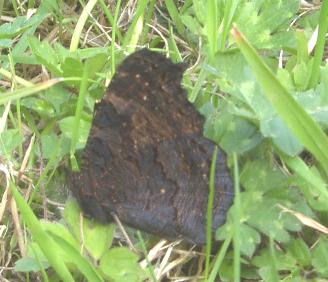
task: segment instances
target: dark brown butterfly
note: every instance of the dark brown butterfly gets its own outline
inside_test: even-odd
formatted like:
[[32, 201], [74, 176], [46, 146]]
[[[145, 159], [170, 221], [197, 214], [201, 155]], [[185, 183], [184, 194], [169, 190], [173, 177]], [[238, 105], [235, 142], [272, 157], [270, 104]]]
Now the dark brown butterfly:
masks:
[[[209, 184], [210, 165], [215, 144], [203, 137], [202, 128], [204, 119], [187, 100], [186, 93], [180, 84], [185, 68], [185, 64], [175, 64], [161, 54], [144, 49], [129, 55], [119, 67], [104, 98], [95, 108], [95, 115], [90, 135], [83, 155], [81, 172], [70, 174], [71, 188], [86, 214], [102, 222], [109, 222], [113, 213], [125, 224], [170, 239], [181, 237], [198, 244], [204, 244], [206, 240], [206, 218]], [[226, 158], [223, 152], [219, 152], [216, 173], [216, 188], [213, 215], [213, 231], [225, 222], [227, 211], [233, 201], [233, 184], [226, 165]]]

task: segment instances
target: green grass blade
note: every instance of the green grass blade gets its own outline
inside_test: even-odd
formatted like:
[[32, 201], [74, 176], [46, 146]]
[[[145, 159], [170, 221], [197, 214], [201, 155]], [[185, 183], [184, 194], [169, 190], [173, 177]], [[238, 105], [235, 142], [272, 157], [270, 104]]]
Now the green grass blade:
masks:
[[226, 255], [227, 251], [232, 239], [232, 238], [231, 234], [229, 237], [227, 237], [221, 247], [219, 252], [216, 257], [214, 261], [213, 267], [208, 279], [207, 282], [214, 282], [219, 280], [215, 277], [217, 277], [218, 273], [219, 270], [225, 255]]
[[185, 30], [183, 22], [182, 22], [180, 14], [173, 0], [165, 0], [165, 4], [171, 18], [174, 23], [177, 30], [180, 35], [185, 36]]
[[74, 30], [71, 41], [70, 47], [70, 51], [72, 52], [77, 50], [79, 43], [81, 34], [83, 30], [85, 24], [89, 16], [89, 15], [96, 4], [97, 2], [97, 0], [89, 0], [89, 1], [83, 10], [80, 17], [79, 18]]
[[147, 249], [145, 243], [143, 239], [140, 231], [138, 229], [137, 234], [137, 236], [144, 255], [148, 265], [148, 270], [151, 278], [153, 282], [157, 282], [157, 281], [153, 266], [152, 265], [148, 258]]
[[5, 69], [1, 68], [0, 68], [0, 75], [1, 75], [6, 78], [11, 80], [14, 79], [18, 85], [19, 84], [25, 86], [33, 86], [34, 84], [16, 75], [15, 76], [13, 79], [12, 75], [13, 74]]
[[148, 40], [147, 40], [148, 38], [150, 27], [149, 25], [152, 23], [152, 20], [154, 16], [155, 6], [157, 2], [156, 0], [150, 0], [149, 2], [149, 6], [147, 10], [148, 10], [146, 15], [144, 23], [144, 27], [140, 38], [140, 45], [144, 45], [146, 44]]
[[74, 156], [77, 142], [79, 135], [80, 122], [82, 115], [84, 104], [85, 98], [87, 93], [88, 81], [88, 63], [86, 63], [83, 70], [83, 74], [80, 86], [80, 90], [76, 107], [75, 116], [74, 128], [72, 130], [72, 137], [71, 141], [70, 154], [71, 162], [73, 170], [77, 170], [78, 168], [76, 161]]
[[223, 19], [220, 26], [218, 31], [219, 35], [218, 42], [219, 47], [218, 47], [222, 52], [226, 47], [226, 43], [234, 16], [236, 12], [240, 0], [228, 0], [224, 6], [224, 12]]
[[240, 229], [241, 207], [240, 193], [239, 180], [239, 172], [237, 156], [234, 152], [233, 156], [234, 172], [234, 194], [235, 192], [234, 201], [234, 208], [233, 235], [234, 257], [234, 280], [235, 282], [239, 282], [240, 280]]
[[301, 158], [297, 157], [281, 156], [288, 166], [310, 185], [313, 190], [318, 193], [319, 197], [323, 197], [325, 199], [321, 201], [326, 201], [328, 204], [328, 193], [325, 182], [324, 181], [319, 175], [315, 175], [310, 169], [304, 162]]
[[49, 282], [49, 279], [47, 274], [45, 270], [42, 266], [42, 263], [40, 258], [38, 254], [39, 253], [35, 251], [35, 248], [32, 243], [30, 246], [30, 247], [36, 260], [39, 265], [41, 274], [44, 282]]
[[210, 260], [212, 245], [212, 228], [213, 212], [215, 189], [216, 166], [218, 151], [218, 147], [216, 146], [214, 151], [213, 153], [211, 165], [210, 169], [209, 190], [208, 202], [207, 211], [207, 230], [206, 236], [207, 234], [206, 247], [205, 269], [205, 279], [206, 281], [209, 274]]
[[217, 50], [218, 46], [218, 12], [217, 1], [215, 0], [208, 0], [207, 3], [207, 16], [206, 29], [210, 52], [211, 56], [214, 56]]
[[114, 76], [116, 68], [115, 59], [115, 42], [117, 27], [117, 22], [120, 9], [121, 5], [121, 0], [118, 0], [116, 4], [116, 6], [114, 14], [114, 23], [112, 31], [112, 35], [111, 50], [111, 76]]
[[266, 96], [272, 104], [280, 116], [302, 144], [313, 154], [328, 174], [328, 138], [317, 123], [307, 113], [297, 102], [285, 87], [280, 82], [246, 39], [235, 26], [232, 31], [234, 37], [240, 49], [253, 71], [258, 81], [262, 87]]
[[205, 67], [208, 62], [205, 60], [202, 64], [201, 70], [200, 71], [196, 82], [192, 88], [192, 90], [190, 94], [189, 93], [189, 98], [190, 102], [194, 103], [203, 85], [206, 80], [208, 73], [208, 72]]
[[56, 79], [51, 79], [45, 82], [44, 82], [37, 84], [13, 91], [4, 93], [5, 94], [0, 94], [0, 105], [6, 104], [6, 103], [10, 101], [14, 101], [21, 98], [33, 95], [54, 85], [63, 80], [60, 78], [54, 78]]
[[[108, 21], [112, 26], [112, 34], [114, 34], [114, 29], [115, 31], [115, 33], [120, 41], [123, 39], [123, 38], [118, 26], [117, 25], [117, 17], [115, 21], [115, 16], [114, 19], [104, 0], [99, 0], [99, 3], [104, 13], [108, 20]], [[119, 9], [120, 5], [120, 1], [119, 0], [116, 4], [115, 11], [116, 14], [116, 10]], [[113, 40], [112, 43], [113, 45]]]
[[277, 258], [275, 252], [274, 241], [272, 237], [270, 235], [270, 261], [271, 259], [270, 268], [270, 278], [272, 278], [268, 281], [280, 281], [278, 273], [277, 262]]
[[62, 258], [57, 245], [53, 240], [43, 229], [41, 225], [31, 209], [27, 204], [24, 199], [18, 191], [14, 183], [10, 183], [11, 190], [16, 202], [18, 207], [25, 222], [33, 236], [34, 239], [41, 249], [51, 265], [59, 276], [63, 281], [70, 281], [75, 282], [71, 274], [65, 264]]
[[141, 0], [139, 1], [138, 2], [138, 7], [135, 15], [127, 33], [123, 44], [123, 49], [127, 49], [129, 53], [134, 51], [139, 39], [142, 32], [143, 26], [143, 21], [147, 6], [148, 2], [148, 0]]
[[73, 261], [76, 266], [80, 271], [88, 280], [89, 281], [99, 282], [103, 282], [104, 280], [89, 261], [80, 254], [72, 245], [62, 238], [51, 232], [51, 236], [58, 245], [65, 251], [65, 255], [67, 255], [71, 261]]
[[326, 40], [326, 34], [328, 27], [328, 1], [323, 1], [320, 13], [319, 23], [318, 36], [315, 50], [314, 59], [311, 76], [309, 81], [308, 88], [312, 88], [316, 86], [319, 80], [320, 74], [320, 65], [321, 65], [324, 53], [324, 49]]

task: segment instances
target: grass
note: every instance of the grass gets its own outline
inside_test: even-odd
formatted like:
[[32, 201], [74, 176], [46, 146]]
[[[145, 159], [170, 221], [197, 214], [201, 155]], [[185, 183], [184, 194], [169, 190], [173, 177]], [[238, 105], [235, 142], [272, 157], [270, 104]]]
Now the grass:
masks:
[[[328, 242], [327, 145], [327, 85], [328, 69], [326, 63], [327, 3], [299, 7], [299, 0], [283, 1], [211, 1], [154, 1], [138, 0], [120, 1], [39, 1], [0, 0], [0, 192], [0, 238], [2, 252], [0, 258], [0, 277], [5, 281], [52, 281], [56, 280], [69, 281], [201, 281], [327, 281]], [[218, 230], [215, 237], [221, 241], [218, 247], [211, 241], [210, 231], [206, 248], [191, 246], [180, 241], [168, 242], [123, 226], [118, 223], [104, 226], [82, 218], [77, 203], [67, 197], [66, 169], [76, 169], [75, 153], [84, 147], [90, 129], [95, 101], [101, 99], [118, 64], [125, 56], [142, 47], [152, 48], [169, 55], [176, 62], [182, 61], [191, 66], [185, 73], [183, 85], [188, 91], [188, 97], [205, 116], [204, 135], [212, 140], [230, 156], [230, 165], [235, 184], [235, 202], [227, 216], [227, 223]], [[317, 25], [319, 30], [314, 53], [308, 51]], [[213, 194], [215, 163], [213, 158], [210, 189]], [[213, 203], [209, 201], [208, 216]], [[212, 224], [209, 217], [208, 230]]]

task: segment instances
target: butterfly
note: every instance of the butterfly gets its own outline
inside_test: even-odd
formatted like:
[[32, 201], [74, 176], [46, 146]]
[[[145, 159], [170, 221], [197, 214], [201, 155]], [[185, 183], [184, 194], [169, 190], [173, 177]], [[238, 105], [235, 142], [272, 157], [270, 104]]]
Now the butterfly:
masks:
[[[197, 244], [206, 244], [207, 206], [208, 202], [210, 166], [215, 145], [203, 136], [203, 128], [204, 119], [201, 115], [187, 99], [187, 93], [181, 86], [181, 79], [186, 68], [186, 64], [174, 64], [171, 60], [160, 54], [147, 49], [143, 49], [128, 56], [118, 68], [103, 99], [95, 107], [95, 112], [91, 130], [82, 159], [81, 171], [70, 173], [70, 186], [73, 194], [78, 200], [85, 214], [101, 222], [110, 222], [114, 213], [124, 224], [169, 239], [183, 238]], [[217, 160], [215, 178], [215, 191], [213, 213], [213, 232], [225, 222], [227, 212], [233, 201], [233, 183], [227, 166], [225, 153], [219, 150]]]

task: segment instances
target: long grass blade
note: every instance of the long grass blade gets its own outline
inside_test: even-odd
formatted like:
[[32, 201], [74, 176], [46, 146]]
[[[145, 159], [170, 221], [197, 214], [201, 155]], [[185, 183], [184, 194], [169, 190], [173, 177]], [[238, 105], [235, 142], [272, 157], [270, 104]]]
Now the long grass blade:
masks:
[[218, 151], [218, 147], [216, 146], [214, 151], [213, 153], [211, 165], [210, 169], [209, 190], [208, 202], [207, 211], [207, 231], [206, 250], [205, 271], [205, 279], [206, 281], [209, 274], [210, 260], [212, 245], [212, 226], [213, 208], [214, 204], [215, 186], [216, 166]]
[[320, 13], [319, 23], [318, 36], [315, 51], [313, 64], [312, 71], [309, 82], [308, 87], [308, 88], [312, 88], [316, 86], [319, 80], [320, 74], [320, 67], [323, 58], [326, 39], [326, 34], [328, 27], [328, 1], [323, 1]]
[[62, 258], [57, 245], [47, 233], [43, 229], [40, 223], [17, 189], [14, 183], [11, 182], [10, 185], [12, 193], [18, 206], [22, 216], [25, 222], [33, 236], [34, 239], [40, 247], [47, 259], [50, 264], [54, 269], [60, 278], [64, 281], [70, 281], [74, 282], [73, 278]]
[[89, 0], [89, 1], [83, 10], [80, 17], [79, 18], [74, 30], [71, 41], [70, 47], [70, 51], [72, 52], [77, 50], [82, 32], [89, 15], [96, 4], [98, 0]]
[[45, 82], [44, 82], [37, 84], [13, 91], [7, 92], [3, 94], [0, 95], [0, 105], [6, 104], [10, 101], [14, 101], [21, 98], [33, 95], [43, 90], [47, 89], [56, 84], [62, 81], [62, 79], [60, 78], [54, 78], [56, 79], [51, 79]]
[[240, 280], [240, 228], [241, 206], [240, 192], [239, 181], [239, 173], [238, 162], [236, 153], [233, 154], [234, 174], [234, 194], [235, 192], [234, 201], [234, 206], [233, 235], [234, 257], [234, 280], [235, 282], [239, 282]]

